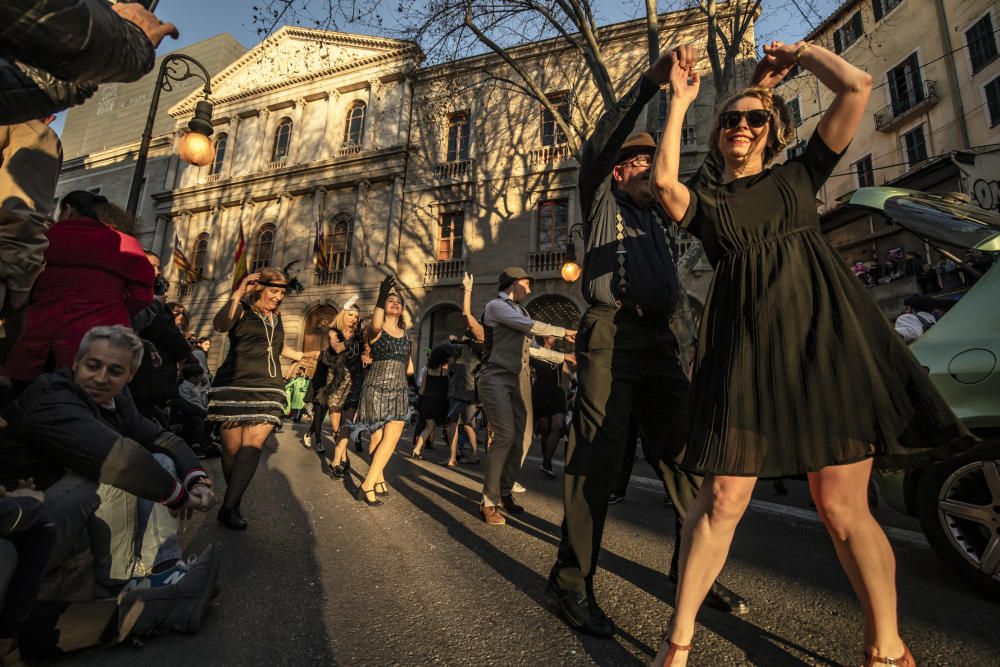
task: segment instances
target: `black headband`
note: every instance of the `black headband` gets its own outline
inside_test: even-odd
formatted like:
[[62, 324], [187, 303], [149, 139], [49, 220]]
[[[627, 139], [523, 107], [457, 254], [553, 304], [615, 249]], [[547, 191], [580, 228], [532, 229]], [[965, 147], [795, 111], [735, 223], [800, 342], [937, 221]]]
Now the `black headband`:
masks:
[[275, 283], [267, 281], [258, 280], [256, 283], [257, 285], [265, 287], [271, 287], [276, 288], [287, 289], [287, 283]]

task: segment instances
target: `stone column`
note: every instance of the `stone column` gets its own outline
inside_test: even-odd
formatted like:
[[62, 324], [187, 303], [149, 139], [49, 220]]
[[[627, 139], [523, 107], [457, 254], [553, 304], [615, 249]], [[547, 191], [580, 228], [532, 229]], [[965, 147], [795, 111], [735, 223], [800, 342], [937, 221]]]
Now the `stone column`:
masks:
[[289, 235], [292, 224], [289, 219], [288, 212], [292, 197], [289, 193], [281, 193], [278, 197], [278, 209], [276, 219], [275, 245], [272, 254], [271, 266], [282, 267], [287, 263], [287, 253], [290, 243]]
[[[313, 227], [311, 232], [314, 240], [318, 229], [322, 228], [325, 236], [329, 232], [325, 220], [325, 207], [327, 191], [325, 187], [319, 186], [313, 190], [312, 214], [311, 219]], [[320, 267], [316, 262], [316, 255], [312, 243], [309, 247], [310, 264], [312, 265], [314, 271], [319, 271]], [[329, 239], [324, 239], [327, 244]]]
[[220, 173], [221, 177], [225, 178], [231, 176], [235, 164], [237, 145], [237, 139], [240, 122], [240, 118], [234, 113], [228, 124], [228, 139], [227, 154], [224, 158], [224, 161]]
[[258, 133], [259, 138], [257, 159], [252, 171], [259, 172], [263, 170], [270, 160], [270, 143], [268, 140], [268, 120], [270, 113], [270, 109], [264, 108], [259, 111], [258, 120], [260, 125]]
[[287, 161], [289, 165], [298, 163], [301, 159], [303, 155], [301, 147], [305, 139], [305, 135], [302, 120], [304, 111], [307, 101], [303, 98], [298, 98], [295, 102], [292, 118], [292, 129], [291, 144], [289, 148], [289, 154]]
[[368, 99], [366, 111], [366, 119], [362, 140], [362, 145], [369, 149], [377, 149], [380, 143], [379, 130], [377, 127], [380, 108], [380, 93], [384, 85], [377, 79], [373, 79], [369, 81], [368, 92]]
[[327, 97], [326, 116], [324, 130], [324, 136], [327, 149], [325, 153], [327, 157], [336, 157], [338, 151], [340, 146], [342, 134], [338, 134], [338, 127], [336, 113], [337, 106], [340, 95], [336, 90], [330, 90]]
[[368, 240], [364, 222], [364, 211], [371, 185], [367, 179], [362, 179], [357, 184], [356, 201], [353, 216], [353, 231], [355, 238], [352, 244], [352, 263], [365, 267], [368, 263]]

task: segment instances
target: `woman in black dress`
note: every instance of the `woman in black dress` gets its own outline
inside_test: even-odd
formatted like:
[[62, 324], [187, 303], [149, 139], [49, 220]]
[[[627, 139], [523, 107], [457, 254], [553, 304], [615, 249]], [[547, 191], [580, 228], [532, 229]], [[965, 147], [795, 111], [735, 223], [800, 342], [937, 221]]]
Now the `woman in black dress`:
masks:
[[274, 427], [280, 425], [285, 403], [284, 381], [279, 357], [300, 361], [304, 358], [315, 358], [317, 353], [303, 354], [284, 345], [284, 334], [279, 309], [285, 294], [287, 279], [280, 270], [264, 267], [260, 272], [249, 274], [214, 318], [213, 324], [217, 331], [228, 333], [229, 349], [226, 359], [217, 371], [213, 387], [209, 391], [208, 419], [221, 424], [222, 463], [227, 489], [218, 518], [227, 527], [239, 530], [245, 529], [247, 524], [240, 511], [241, 499], [256, 471], [264, 443]]
[[[541, 440], [543, 460], [539, 470], [545, 476], [553, 479], [557, 476], [552, 470], [552, 459], [564, 430], [567, 401], [563, 382], [565, 363], [555, 364], [532, 357], [530, 364], [534, 377], [532, 385], [532, 404], [535, 421], [534, 430]], [[551, 350], [558, 339], [553, 336], [548, 336], [541, 340], [543, 347]]]
[[694, 47], [685, 47], [668, 74], [674, 94], [653, 170], [652, 189], [670, 217], [700, 239], [715, 271], [705, 308], [692, 393], [692, 429], [684, 465], [707, 476], [684, 524], [676, 607], [670, 630], [653, 664], [686, 665], [698, 609], [725, 562], [736, 527], [748, 504], [757, 478], [807, 473], [812, 496], [842, 565], [864, 609], [865, 664], [916, 664], [898, 633], [893, 553], [884, 533], [869, 511], [866, 489], [873, 468], [891, 470], [926, 464], [967, 449], [975, 439], [957, 420], [849, 268], [820, 232], [814, 197], [850, 143], [865, 112], [872, 85], [871, 76], [818, 45], [773, 43], [765, 48], [764, 79], [775, 85], [795, 63], [815, 76], [835, 94], [802, 155], [775, 167], [768, 165], [795, 136], [787, 106], [768, 88], [748, 88], [722, 104], [709, 142], [715, 155], [686, 187], [678, 178], [681, 130], [685, 112], [697, 96], [699, 85]]
[[411, 456], [415, 459], [422, 459], [422, 450], [425, 443], [433, 433], [436, 427], [445, 423], [448, 411], [449, 365], [450, 353], [442, 347], [438, 347], [431, 350], [428, 358], [426, 370], [418, 389], [418, 393], [420, 397], [419, 412], [425, 424], [423, 431], [417, 434]]
[[[328, 382], [321, 394], [329, 411], [332, 432], [337, 441], [332, 461], [334, 477], [341, 479], [350, 468], [350, 460], [347, 454], [347, 433], [343, 431], [345, 424], [353, 418], [362, 379], [353, 360], [359, 359], [361, 352], [361, 340], [358, 329], [360, 314], [353, 298], [336, 317], [329, 332], [329, 348], [320, 359], [327, 363], [329, 370]], [[356, 397], [351, 403], [351, 396]]]

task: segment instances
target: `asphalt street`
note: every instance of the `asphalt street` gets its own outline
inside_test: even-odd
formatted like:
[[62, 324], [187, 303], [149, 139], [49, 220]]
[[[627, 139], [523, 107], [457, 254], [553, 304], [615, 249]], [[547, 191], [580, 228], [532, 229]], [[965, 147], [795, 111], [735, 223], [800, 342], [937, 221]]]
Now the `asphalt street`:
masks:
[[[541, 478], [536, 459], [527, 461], [520, 481], [529, 489], [518, 498], [529, 510], [501, 527], [486, 526], [477, 514], [482, 465], [449, 469], [433, 462], [409, 460], [409, 441], [402, 443], [385, 473], [392, 492], [383, 507], [368, 508], [350, 494], [360, 477], [338, 482], [321, 473], [316, 455], [300, 445], [301, 426], [287, 427], [270, 442], [243, 506], [250, 528], [243, 533], [222, 529], [211, 514], [185, 525], [183, 539], [195, 551], [216, 540], [223, 550], [222, 589], [200, 634], [155, 637], [139, 648], [92, 649], [60, 660], [54, 664], [115, 666], [120, 665], [645, 665], [654, 655], [671, 612], [674, 589], [664, 576], [674, 544], [673, 516], [647, 465], [638, 463], [626, 501], [611, 507], [595, 589], [602, 606], [620, 628], [613, 640], [593, 639], [570, 630], [552, 611], [543, 594], [547, 575], [554, 558], [562, 513], [560, 481]], [[751, 600], [751, 614], [738, 618], [708, 609], [702, 612], [690, 665], [858, 665], [861, 661], [861, 613], [823, 529], [809, 507], [803, 482], [790, 482], [790, 495], [778, 498], [768, 482], [760, 482], [754, 504], [738, 531], [722, 581]], [[968, 589], [931, 553], [911, 520], [881, 509], [878, 517], [889, 526], [897, 557], [901, 629], [921, 665], [998, 665], [1000, 606]], [[364, 460], [351, 453], [356, 473], [368, 470]], [[223, 489], [217, 459], [209, 464]]]

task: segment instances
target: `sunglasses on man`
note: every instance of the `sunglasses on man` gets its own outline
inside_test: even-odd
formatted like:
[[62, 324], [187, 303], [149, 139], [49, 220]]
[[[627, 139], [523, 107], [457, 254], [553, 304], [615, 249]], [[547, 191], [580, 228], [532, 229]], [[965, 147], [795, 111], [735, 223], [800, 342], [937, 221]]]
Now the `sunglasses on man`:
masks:
[[726, 111], [720, 114], [720, 123], [723, 128], [729, 130], [735, 129], [739, 126], [741, 119], [745, 118], [749, 127], [754, 129], [758, 129], [762, 127], [770, 120], [771, 116], [769, 111], [762, 109], [756, 109], [744, 111]]

